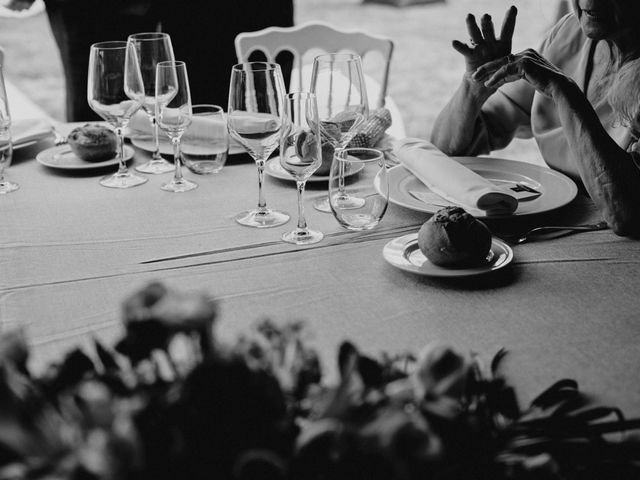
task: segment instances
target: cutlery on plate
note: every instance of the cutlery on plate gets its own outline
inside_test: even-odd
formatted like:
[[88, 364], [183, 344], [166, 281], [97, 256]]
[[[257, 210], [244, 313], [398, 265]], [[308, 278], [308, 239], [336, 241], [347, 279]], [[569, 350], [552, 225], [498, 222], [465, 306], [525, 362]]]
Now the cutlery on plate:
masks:
[[67, 137], [63, 135], [58, 131], [54, 125], [51, 125], [51, 131], [54, 137], [54, 144], [57, 146], [63, 145], [67, 144]]
[[569, 226], [553, 225], [542, 226], [531, 229], [520, 235], [507, 236], [507, 240], [514, 244], [521, 244], [531, 240], [531, 238], [537, 235], [557, 231], [559, 232], [564, 231], [568, 233], [576, 233], [584, 231], [595, 231], [607, 229], [608, 225], [604, 220], [595, 224], [589, 224]]

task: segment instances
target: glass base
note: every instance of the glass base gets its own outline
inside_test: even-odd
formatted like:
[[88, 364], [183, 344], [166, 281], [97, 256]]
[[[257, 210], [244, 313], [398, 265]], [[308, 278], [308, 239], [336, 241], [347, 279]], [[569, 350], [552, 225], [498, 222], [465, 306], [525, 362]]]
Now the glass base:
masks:
[[4, 180], [6, 181], [0, 182], [0, 194], [6, 194], [17, 190], [20, 188], [19, 184]]
[[[334, 202], [339, 209], [353, 209], [362, 208], [365, 204], [367, 200], [351, 195], [343, 194], [334, 198]], [[328, 195], [318, 199], [313, 203], [313, 206], [316, 210], [327, 213], [331, 213], [331, 208]]]
[[317, 210], [324, 213], [331, 213], [331, 207], [330, 209], [329, 199], [327, 195], [325, 195], [325, 196], [317, 198], [313, 203], [313, 207]]
[[295, 230], [285, 233], [281, 237], [283, 241], [294, 244], [299, 245], [305, 245], [314, 244], [320, 242], [324, 237], [323, 233], [314, 230], [304, 229], [295, 229]]
[[163, 159], [152, 159], [141, 165], [135, 167], [135, 171], [136, 170], [143, 173], [152, 174], [161, 174], [175, 171], [175, 165]]
[[186, 192], [197, 188], [198, 184], [189, 180], [183, 178], [177, 181], [175, 179], [169, 182], [162, 184], [160, 188], [165, 191], [173, 192], [178, 193]]
[[147, 178], [132, 173], [128, 171], [124, 172], [125, 173], [118, 172], [112, 175], [106, 176], [102, 178], [99, 182], [101, 185], [110, 188], [117, 188], [121, 189], [134, 187], [145, 183], [149, 180]]
[[257, 228], [269, 228], [285, 224], [289, 221], [290, 217], [287, 213], [275, 210], [266, 209], [262, 210], [258, 209], [254, 209], [254, 210], [242, 212], [235, 216], [235, 221], [242, 225]]

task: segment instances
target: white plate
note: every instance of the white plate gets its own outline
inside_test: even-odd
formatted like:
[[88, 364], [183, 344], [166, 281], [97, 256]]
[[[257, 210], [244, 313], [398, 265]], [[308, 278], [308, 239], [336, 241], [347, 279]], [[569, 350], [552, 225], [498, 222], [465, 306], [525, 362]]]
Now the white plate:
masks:
[[[136, 136], [134, 137], [130, 137], [131, 143], [142, 150], [152, 153], [156, 147], [152, 137], [148, 136]], [[165, 137], [161, 137], [159, 143], [161, 155], [173, 155], [173, 147], [170, 141]], [[240, 154], [245, 152], [245, 149], [241, 146], [230, 140], [229, 151], [230, 155]]]
[[[279, 158], [275, 157], [266, 161], [265, 172], [269, 176], [283, 180], [292, 181], [296, 179], [283, 169], [279, 162]], [[312, 175], [306, 182], [325, 182], [329, 181], [330, 177], [329, 175]], [[364, 168], [364, 164], [359, 164], [358, 166], [345, 174], [345, 178], [356, 174]]]
[[[496, 158], [480, 157], [452, 157], [484, 178], [497, 183], [504, 182], [523, 182], [541, 192], [540, 197], [524, 202], [520, 202], [517, 209], [513, 214], [519, 216], [546, 212], [564, 206], [573, 200], [577, 194], [577, 186], [572, 180], [563, 174], [551, 169], [527, 163]], [[397, 165], [388, 170], [389, 186], [389, 202], [414, 210], [429, 213], [435, 213], [440, 207], [425, 203], [413, 197], [409, 192], [414, 191], [429, 192], [428, 188], [412, 174], [401, 165]], [[501, 216], [493, 216], [490, 218], [501, 218]]]
[[[84, 170], [105, 167], [118, 164], [119, 160], [115, 157], [111, 159], [99, 162], [89, 162], [81, 159], [74, 154], [68, 144], [45, 149], [36, 156], [36, 160], [43, 165], [53, 168], [67, 170]], [[134, 150], [131, 146], [125, 146], [125, 162], [133, 158]]]
[[387, 243], [383, 250], [383, 258], [392, 265], [402, 270], [425, 276], [453, 278], [451, 277], [466, 277], [484, 274], [503, 268], [513, 260], [513, 252], [511, 248], [499, 239], [493, 238], [490, 252], [485, 263], [477, 266], [460, 268], [447, 268], [436, 265], [430, 262], [419, 249], [417, 240], [418, 234], [413, 233], [395, 239]]

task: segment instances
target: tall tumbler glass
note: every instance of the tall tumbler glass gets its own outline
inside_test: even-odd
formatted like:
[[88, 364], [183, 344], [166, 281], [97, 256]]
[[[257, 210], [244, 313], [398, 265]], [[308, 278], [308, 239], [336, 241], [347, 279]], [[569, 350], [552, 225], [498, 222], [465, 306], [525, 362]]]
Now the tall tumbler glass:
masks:
[[142, 108], [151, 122], [154, 150], [151, 159], [144, 164], [136, 166], [136, 170], [145, 173], [158, 174], [174, 171], [174, 166], [163, 158], [160, 153], [159, 138], [159, 130], [155, 114], [156, 101], [155, 97], [156, 65], [162, 61], [174, 61], [175, 59], [170, 37], [167, 33], [155, 32], [130, 34], [127, 41], [134, 46], [138, 57], [145, 93]]
[[267, 208], [266, 200], [263, 187], [265, 162], [278, 146], [282, 129], [284, 104], [285, 88], [280, 66], [274, 63], [262, 62], [250, 62], [232, 66], [228, 111], [228, 126], [231, 136], [244, 147], [255, 161], [258, 168], [258, 208], [236, 214], [235, 220], [242, 225], [259, 228], [274, 227], [286, 223], [290, 218], [288, 214]]

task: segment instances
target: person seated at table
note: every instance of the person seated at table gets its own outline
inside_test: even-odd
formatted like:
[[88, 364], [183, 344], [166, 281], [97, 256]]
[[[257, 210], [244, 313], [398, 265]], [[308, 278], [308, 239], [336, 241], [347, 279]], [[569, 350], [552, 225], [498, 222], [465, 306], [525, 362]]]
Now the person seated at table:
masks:
[[483, 15], [479, 25], [470, 13], [466, 20], [471, 45], [454, 40], [453, 48], [464, 56], [466, 68], [461, 85], [437, 118], [431, 137], [432, 143], [448, 155], [479, 155], [503, 148], [515, 137], [534, 137], [545, 161], [549, 166], [568, 175], [583, 185], [614, 232], [624, 236], [640, 236], [640, 156], [638, 114], [640, 107], [640, 60], [640, 0], [573, 0], [573, 11], [558, 21], [545, 38], [539, 51], [529, 49], [513, 54], [511, 47], [517, 12], [513, 5], [507, 12], [499, 35], [497, 37], [490, 15]]

